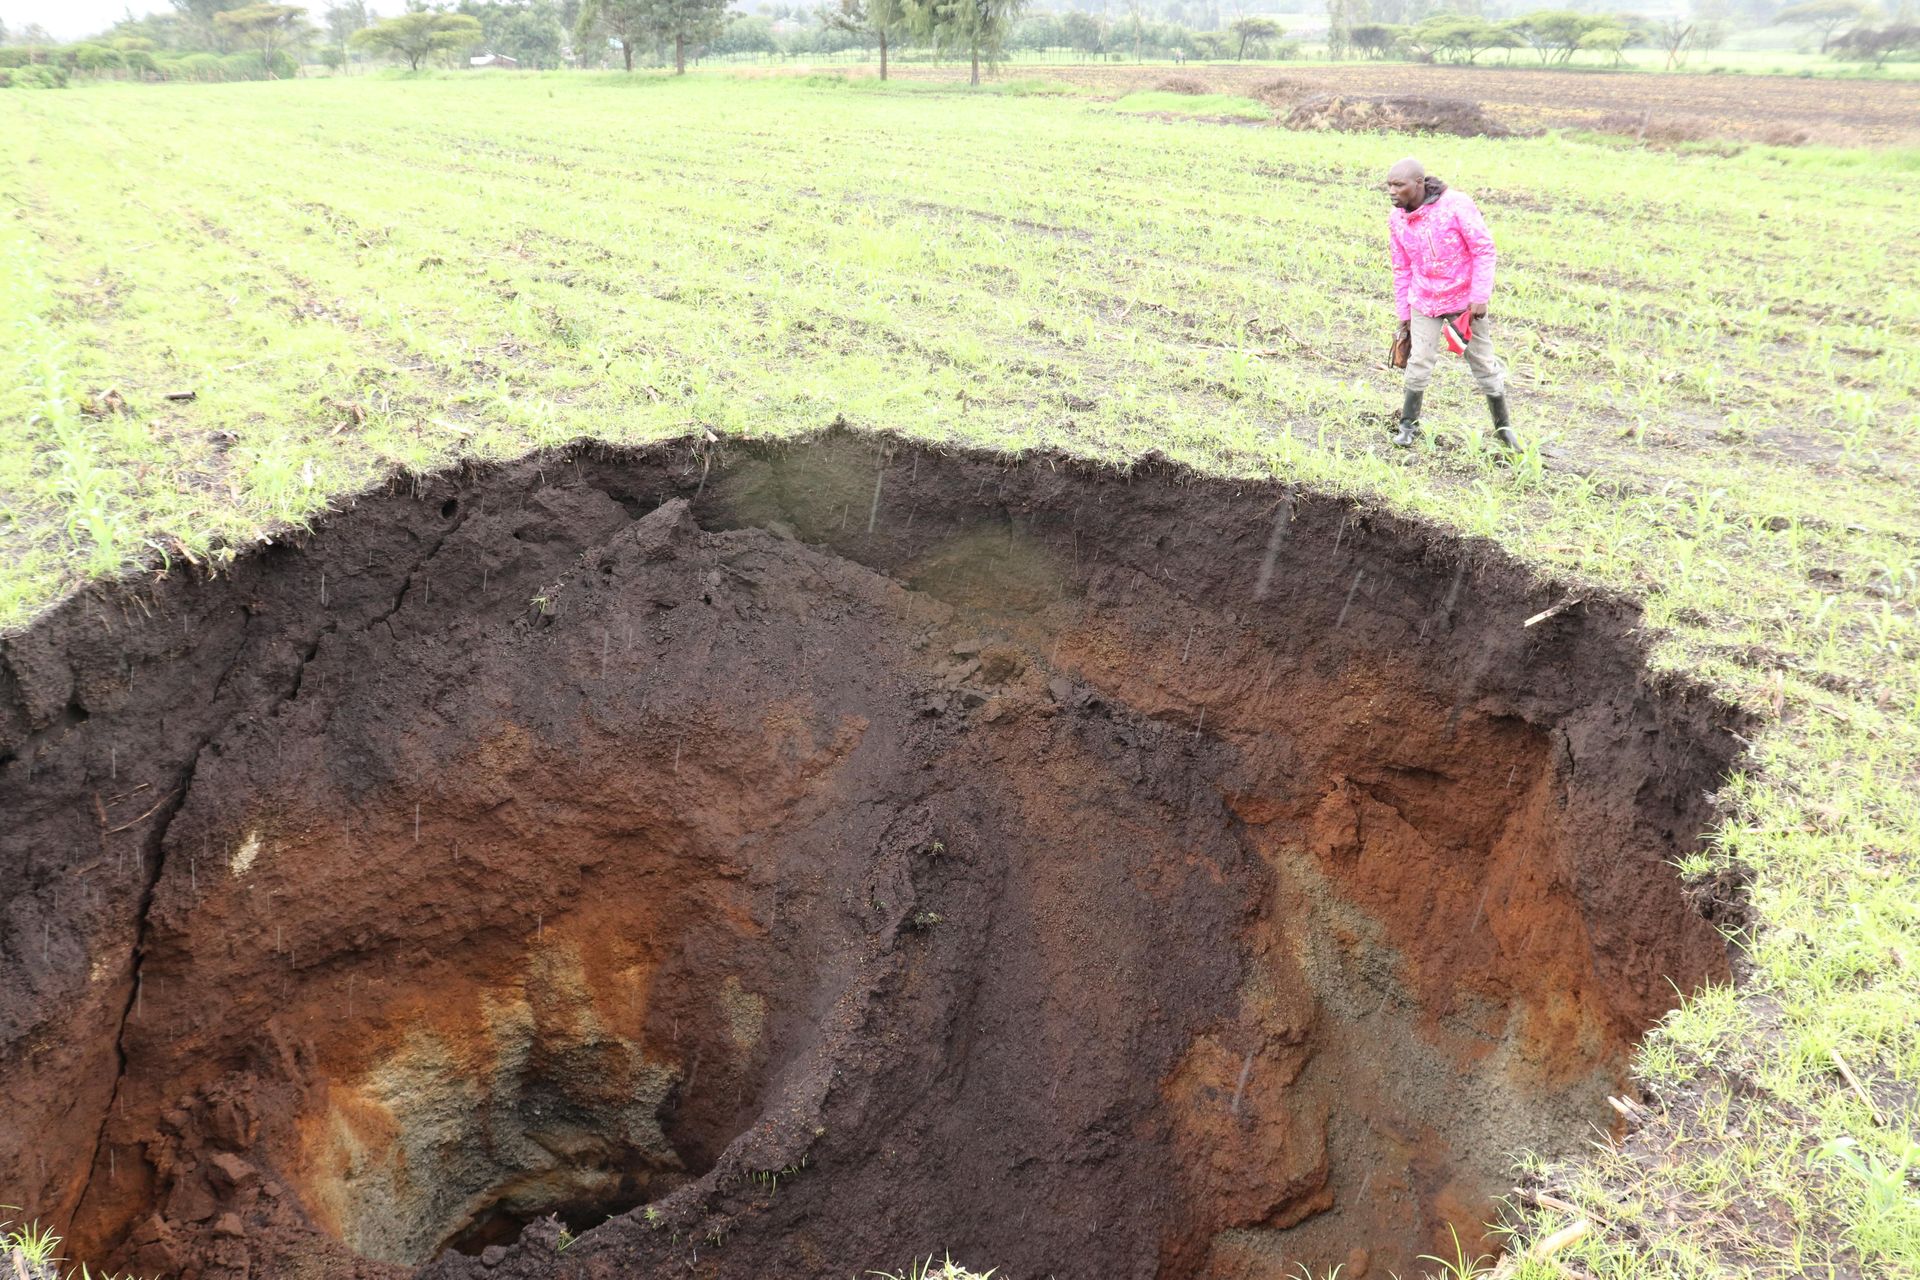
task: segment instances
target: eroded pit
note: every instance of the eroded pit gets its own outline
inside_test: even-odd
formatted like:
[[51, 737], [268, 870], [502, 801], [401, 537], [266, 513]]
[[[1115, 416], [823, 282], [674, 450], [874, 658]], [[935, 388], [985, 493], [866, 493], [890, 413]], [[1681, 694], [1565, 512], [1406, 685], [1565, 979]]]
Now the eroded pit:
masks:
[[1687, 687], [1646, 677], [1630, 605], [1595, 597], [1523, 626], [1565, 596], [1497, 555], [1336, 501], [1144, 463], [1130, 470], [951, 453], [837, 433], [801, 444], [582, 452], [396, 485], [207, 581], [189, 571], [80, 598], [0, 648], [1, 855], [11, 884], [0, 1000], [0, 1186], [65, 1224], [87, 1257], [171, 1276], [627, 1276], [691, 1264], [714, 1276], [851, 1274], [941, 1252], [1013, 1276], [1404, 1274], [1458, 1230], [1473, 1248], [1519, 1148], [1566, 1154], [1608, 1126], [1633, 1042], [1686, 991], [1727, 974], [1726, 951], [1666, 862], [1695, 844], [1735, 745], [1732, 713]]

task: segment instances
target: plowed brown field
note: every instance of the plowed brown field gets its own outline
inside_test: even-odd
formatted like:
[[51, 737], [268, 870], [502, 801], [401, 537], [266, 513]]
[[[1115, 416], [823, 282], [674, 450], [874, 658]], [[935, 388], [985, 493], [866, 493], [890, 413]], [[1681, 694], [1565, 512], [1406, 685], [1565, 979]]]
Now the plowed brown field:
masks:
[[[1841, 145], [1920, 145], [1920, 83], [1733, 75], [1667, 75], [1361, 63], [1342, 66], [1285, 67], [1214, 64], [1187, 66], [1180, 75], [1203, 82], [1214, 92], [1247, 94], [1280, 78], [1304, 95], [1320, 92], [1470, 99], [1481, 103], [1502, 123], [1519, 130], [1546, 127], [1635, 128], [1646, 119], [1650, 132], [1773, 142], [1814, 142]], [[1173, 73], [1167, 67], [1064, 66], [1019, 68], [1017, 73], [1061, 80], [1116, 96], [1156, 85]], [[913, 79], [965, 79], [966, 66], [895, 66], [892, 74]]]

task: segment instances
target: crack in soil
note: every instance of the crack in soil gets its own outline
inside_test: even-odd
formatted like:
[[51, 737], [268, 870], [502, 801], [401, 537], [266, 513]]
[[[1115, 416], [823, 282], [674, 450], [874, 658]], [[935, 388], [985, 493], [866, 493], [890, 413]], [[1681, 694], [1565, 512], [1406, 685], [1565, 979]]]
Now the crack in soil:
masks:
[[[141, 998], [149, 919], [155, 891], [165, 871], [166, 836], [175, 816], [188, 801], [201, 758], [226, 726], [224, 717], [195, 746], [167, 801], [155, 812], [156, 820], [138, 856], [143, 870], [151, 857], [152, 871], [144, 881], [135, 918], [132, 948], [132, 982], [113, 1036], [118, 1067], [86, 1166], [86, 1177], [75, 1203], [75, 1215], [85, 1214], [109, 1123], [120, 1101], [121, 1084], [126, 1075], [128, 1058], [125, 1041], [127, 1025]], [[214, 681], [207, 705], [218, 708], [229, 680], [248, 650], [255, 614], [247, 609], [242, 634], [233, 654]], [[331, 622], [321, 628], [304, 650], [286, 691], [277, 701], [274, 709], [297, 700], [307, 668], [319, 651], [322, 637], [333, 628]], [[405, 576], [393, 606], [367, 626], [384, 622], [401, 608], [414, 577], [428, 566], [445, 542], [458, 528], [457, 524], [440, 537]]]
[[[130, 953], [132, 981], [113, 1034], [117, 1068], [86, 1165], [87, 1174], [76, 1202], [76, 1213], [86, 1202], [106, 1139], [107, 1127], [119, 1101], [120, 1086], [126, 1075], [128, 1056], [125, 1044], [126, 1027], [142, 995], [142, 965], [153, 897], [165, 867], [165, 836], [175, 816], [186, 802], [200, 759], [215, 735], [208, 732], [195, 747], [168, 800], [162, 806], [139, 855], [143, 871], [151, 855], [152, 871], [146, 878], [140, 893]], [[217, 705], [228, 678], [245, 653], [250, 626], [244, 630], [236, 649], [214, 683], [210, 703]]]

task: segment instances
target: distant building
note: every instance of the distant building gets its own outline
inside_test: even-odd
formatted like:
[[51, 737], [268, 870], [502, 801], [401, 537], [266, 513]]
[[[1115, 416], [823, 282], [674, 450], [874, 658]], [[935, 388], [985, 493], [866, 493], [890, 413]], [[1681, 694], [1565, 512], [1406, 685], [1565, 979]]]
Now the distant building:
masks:
[[509, 56], [489, 53], [470, 57], [469, 62], [471, 68], [494, 68], [515, 69], [519, 66], [518, 60]]

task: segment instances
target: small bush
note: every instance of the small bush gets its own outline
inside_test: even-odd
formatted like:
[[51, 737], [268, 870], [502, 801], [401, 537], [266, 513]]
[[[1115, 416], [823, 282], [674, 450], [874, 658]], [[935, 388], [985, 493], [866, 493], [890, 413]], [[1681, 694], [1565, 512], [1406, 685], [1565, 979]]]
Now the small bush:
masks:
[[259, 55], [249, 52], [242, 52], [220, 56], [222, 78], [231, 81], [265, 79], [265, 68], [263, 60]]
[[74, 65], [77, 70], [93, 74], [113, 73], [125, 70], [124, 56], [118, 51], [102, 45], [88, 43], [74, 46]]
[[33, 64], [11, 69], [9, 73], [10, 87], [29, 89], [53, 89], [64, 88], [68, 81], [67, 71], [59, 66], [47, 64]]
[[1211, 88], [1205, 82], [1193, 77], [1176, 75], [1163, 80], [1157, 87], [1159, 91], [1187, 95], [1205, 95], [1211, 93]]
[[222, 60], [219, 56], [211, 53], [200, 52], [187, 55], [176, 60], [169, 69], [169, 78], [175, 78], [174, 68], [177, 68], [177, 78], [205, 82], [217, 82], [225, 78]]
[[280, 79], [292, 78], [298, 74], [298, 64], [284, 51], [275, 51], [270, 75], [268, 65], [259, 54], [251, 52], [232, 53], [219, 58], [222, 78], [229, 81]]

